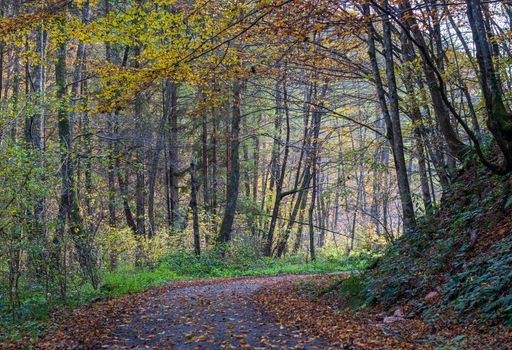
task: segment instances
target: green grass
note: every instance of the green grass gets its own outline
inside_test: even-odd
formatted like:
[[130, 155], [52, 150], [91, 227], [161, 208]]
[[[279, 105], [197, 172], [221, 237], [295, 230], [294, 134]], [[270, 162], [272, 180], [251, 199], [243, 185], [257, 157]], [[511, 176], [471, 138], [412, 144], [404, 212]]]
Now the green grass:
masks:
[[164, 257], [155, 268], [145, 269], [121, 268], [112, 272], [104, 272], [102, 280], [102, 285], [98, 290], [94, 290], [88, 285], [82, 289], [81, 305], [97, 298], [115, 297], [129, 293], [140, 292], [149, 287], [157, 286], [169, 281], [206, 278], [217, 278], [230, 277], [287, 274], [324, 273], [364, 269], [368, 265], [370, 258], [366, 256], [361, 256], [337, 258], [321, 258], [313, 262], [308, 261], [303, 257], [292, 257], [280, 259], [275, 259], [263, 257], [234, 257], [224, 258], [214, 253], [205, 254], [199, 257], [185, 253], [171, 254]]
[[347, 257], [321, 257], [312, 262], [301, 256], [274, 259], [266, 257], [260, 257], [239, 249], [240, 250], [228, 250], [225, 258], [215, 251], [209, 252], [198, 257], [189, 253], [178, 253], [166, 255], [152, 268], [137, 269], [132, 267], [121, 266], [114, 271], [102, 271], [102, 282], [100, 288], [94, 289], [77, 276], [69, 291], [68, 299], [65, 303], [57, 298], [46, 298], [40, 289], [34, 288], [26, 290], [16, 312], [16, 320], [14, 320], [5, 302], [5, 296], [0, 294], [0, 342], [28, 334], [35, 336], [44, 331], [47, 325], [45, 321], [55, 308], [64, 306], [73, 308], [100, 300], [143, 291], [150, 287], [161, 285], [169, 281], [206, 278], [286, 274], [321, 273], [364, 269], [372, 259], [366, 255], [359, 255]]
[[179, 276], [195, 278], [248, 276], [282, 274], [317, 273], [324, 273], [357, 269], [363, 269], [371, 259], [365, 255], [346, 257], [322, 257], [312, 262], [301, 256], [297, 256], [278, 259], [274, 259], [266, 257], [257, 257], [242, 253], [236, 252], [228, 257], [224, 258], [214, 252], [198, 257], [188, 254], [173, 254], [165, 257], [160, 261], [159, 269], [174, 271]]

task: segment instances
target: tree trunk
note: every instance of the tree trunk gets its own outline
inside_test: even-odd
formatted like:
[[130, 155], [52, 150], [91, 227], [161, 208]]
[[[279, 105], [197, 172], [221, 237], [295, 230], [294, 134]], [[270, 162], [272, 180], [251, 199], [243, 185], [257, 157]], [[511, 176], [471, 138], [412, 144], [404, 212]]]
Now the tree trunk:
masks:
[[232, 113], [230, 139], [230, 165], [231, 163], [228, 179], [226, 195], [226, 205], [223, 218], [220, 229], [219, 238], [220, 243], [229, 243], [232, 235], [232, 229], [236, 211], [239, 188], [240, 172], [239, 155], [241, 111], [241, 102], [242, 82], [235, 78], [233, 85], [232, 94]]
[[[443, 98], [445, 87], [441, 85], [436, 76], [433, 65], [435, 64], [429, 56], [426, 48], [427, 45], [423, 36], [422, 32], [418, 30], [419, 27], [414, 16], [408, 16], [405, 22], [407, 29], [411, 33], [420, 49], [422, 59], [421, 62], [428, 88], [431, 96], [434, 115], [439, 126], [439, 129], [445, 140], [451, 156], [462, 162], [469, 151], [468, 147], [461, 141], [452, 125], [449, 112]], [[402, 3], [401, 8], [404, 13], [411, 11], [410, 1], [406, 0]], [[390, 26], [388, 13], [386, 17]]]
[[209, 211], [210, 200], [210, 196], [209, 171], [209, 159], [208, 154], [209, 156], [208, 141], [208, 121], [206, 113], [203, 118], [202, 127], [202, 136], [201, 134], [202, 142], [201, 140], [202, 146], [202, 174], [203, 180], [202, 178], [203, 190], [203, 205], [205, 212]]
[[314, 227], [314, 217], [313, 217], [315, 205], [315, 200], [317, 189], [317, 177], [316, 166], [317, 168], [316, 160], [316, 156], [313, 160], [313, 175], [312, 173], [313, 181], [312, 196], [309, 207], [308, 212], [309, 234], [309, 247], [310, 257], [312, 261], [316, 260], [315, 242]]
[[308, 210], [309, 236], [309, 251], [311, 260], [316, 260], [314, 227], [314, 213], [318, 184], [318, 174], [317, 170], [318, 166], [319, 148], [320, 142], [319, 138], [322, 115], [322, 111], [318, 109], [323, 107], [318, 107], [313, 111], [312, 124], [312, 142], [311, 140], [312, 148], [310, 157], [312, 172], [311, 176], [313, 181], [312, 187], [312, 191], [309, 209]]
[[504, 156], [503, 172], [509, 172], [512, 168], [512, 113], [506, 106], [503, 99], [502, 88], [492, 60], [492, 49], [489, 42], [488, 37], [491, 33], [487, 33], [482, 12], [482, 2], [479, 0], [466, 0], [467, 8], [467, 13], [473, 36], [477, 60], [480, 70], [479, 74], [481, 86], [488, 118], [487, 122], [489, 129], [495, 138]]
[[164, 138], [166, 119], [166, 114], [165, 110], [164, 110], [160, 121], [158, 125], [156, 146], [154, 150], [148, 175], [148, 210], [149, 226], [148, 237], [151, 238], [156, 234], [156, 229], [154, 208], [155, 194], [155, 189], [157, 180], [158, 166], [161, 152], [164, 146]]
[[211, 138], [211, 171], [211, 202], [210, 209], [213, 215], [217, 213], [217, 200], [218, 182], [217, 175], [218, 177], [217, 170], [218, 166], [217, 161], [217, 150], [218, 144], [217, 125], [217, 121], [214, 116], [212, 123], [213, 128]]
[[[275, 253], [277, 257], [281, 257], [285, 253], [287, 242], [289, 238], [297, 216], [300, 210], [304, 210], [306, 199], [308, 193], [307, 188], [309, 187], [311, 180], [311, 166], [309, 150], [311, 146], [309, 135], [311, 133], [309, 123], [312, 93], [316, 88], [316, 82], [308, 84], [304, 92], [303, 115], [303, 134], [301, 148], [295, 177], [294, 186], [295, 193], [293, 194], [292, 201], [294, 204], [285, 230], [283, 235], [276, 246]], [[299, 247], [294, 246], [293, 251], [295, 255]], [[302, 165], [305, 157], [307, 160], [303, 169]], [[302, 178], [301, 189], [297, 186]], [[302, 223], [299, 229], [302, 232]], [[296, 239], [296, 244], [299, 239]]]
[[287, 242], [291, 233], [296, 217], [300, 210], [305, 208], [304, 205], [308, 193], [307, 189], [311, 181], [310, 170], [309, 164], [304, 170], [305, 173], [301, 185], [301, 189], [295, 188], [298, 192], [297, 199], [294, 204], [293, 209], [287, 224], [285, 231], [283, 235], [276, 246], [276, 251], [275, 255], [278, 257], [282, 257], [285, 251]]
[[[283, 158], [280, 171], [278, 172], [279, 176], [276, 181], [276, 187], [275, 200], [271, 217], [271, 220], [263, 253], [266, 256], [271, 256], [275, 229], [277, 222], [280, 204], [282, 199], [282, 193], [284, 182], [288, 158], [289, 153], [290, 133], [290, 124], [289, 111], [287, 107], [287, 101], [286, 83], [284, 80], [282, 83], [282, 91], [284, 99], [284, 103], [286, 126], [286, 132]], [[281, 88], [278, 83], [277, 90], [281, 90]], [[280, 96], [281, 92], [276, 93]]]
[[57, 53], [57, 62], [55, 68], [55, 74], [57, 90], [56, 97], [59, 102], [58, 115], [58, 125], [61, 155], [61, 184], [62, 182], [59, 210], [59, 224], [57, 237], [62, 241], [58, 243], [63, 245], [66, 220], [69, 220], [69, 230], [77, 251], [80, 265], [84, 273], [90, 280], [93, 287], [97, 288], [99, 282], [98, 278], [89, 235], [85, 229], [78, 202], [76, 185], [74, 178], [74, 168], [72, 158], [72, 126], [70, 121], [69, 108], [67, 104], [66, 59], [66, 42], [59, 46]]
[[282, 93], [279, 87], [279, 81], [275, 90], [276, 94], [275, 101], [276, 99], [276, 109], [274, 121], [273, 143], [272, 148], [271, 158], [270, 165], [271, 170], [270, 173], [270, 182], [269, 187], [270, 191], [273, 191], [275, 183], [278, 179], [280, 175], [279, 173], [280, 161], [281, 137], [281, 133], [283, 114], [283, 108]]
[[413, 73], [411, 68], [415, 61], [416, 57], [412, 44], [404, 33], [400, 35], [402, 46], [402, 55], [405, 63], [404, 72], [404, 85], [411, 101], [410, 112], [411, 119], [414, 124], [414, 131], [416, 142], [416, 155], [418, 163], [420, 182], [423, 202], [427, 215], [432, 215], [432, 203], [426, 168], [426, 160], [422, 133], [423, 125], [423, 120], [416, 96], [416, 94], [413, 83]]
[[302, 245], [303, 239], [303, 232], [304, 226], [303, 222], [307, 204], [307, 191], [304, 195], [300, 205], [298, 223], [299, 221], [299, 225], [296, 236], [296, 240], [295, 240], [292, 252], [293, 255], [296, 255], [299, 251]]
[[[383, 36], [384, 55], [386, 66], [386, 72], [388, 84], [388, 92], [390, 109], [388, 109], [386, 102], [376, 55], [375, 43], [374, 39], [375, 31], [371, 22], [368, 22], [368, 52], [371, 62], [380, 105], [383, 113], [387, 128], [387, 135], [390, 141], [392, 147], [397, 179], [402, 207], [405, 229], [411, 229], [416, 226], [415, 217], [407, 173], [405, 161], [403, 140], [401, 131], [397, 89], [394, 68], [391, 34], [391, 24], [389, 20], [389, 16], [385, 14], [383, 24], [384, 31]], [[364, 7], [365, 16], [370, 16], [369, 6], [365, 4]]]
[[[145, 216], [145, 206], [146, 202], [145, 179], [145, 125], [143, 113], [143, 96], [141, 91], [137, 91], [134, 100], [134, 115], [136, 127], [136, 139], [135, 143], [136, 149], [135, 151], [136, 155], [135, 173], [136, 173], [135, 195], [136, 209], [136, 232], [139, 237], [146, 237]], [[134, 49], [134, 57], [135, 61], [134, 68], [140, 69], [139, 58], [141, 51], [140, 46], [136, 45]], [[140, 4], [142, 1], [138, 0]]]
[[[116, 122], [117, 116], [115, 111], [108, 114], [107, 126], [107, 130], [109, 138], [108, 143], [108, 157], [107, 155], [108, 163], [107, 173], [108, 191], [108, 197], [109, 201], [108, 205], [109, 215], [109, 225], [112, 229], [117, 227], [116, 203], [116, 196], [115, 175], [116, 169], [115, 165], [116, 149], [114, 138], [114, 134], [117, 132], [116, 127]], [[111, 45], [109, 42], [105, 42], [105, 58], [108, 63], [111, 63], [112, 59]], [[110, 0], [104, 0], [104, 15], [108, 17], [110, 10]], [[115, 258], [111, 260], [111, 268], [115, 267], [116, 263]]]
[[[253, 176], [252, 193], [254, 202], [256, 203], [258, 199], [258, 192], [259, 174], [260, 142], [260, 138], [257, 130], [254, 136], [254, 142], [253, 165]], [[258, 120], [258, 125], [261, 125], [262, 117], [260, 113]]]
[[169, 178], [170, 182], [169, 186], [170, 194], [170, 201], [172, 221], [171, 231], [180, 229], [182, 221], [179, 206], [179, 180], [178, 176], [179, 168], [179, 157], [178, 134], [178, 124], [177, 101], [177, 85], [170, 80], [167, 80], [165, 86], [166, 104], [166, 108], [170, 130], [169, 139]]
[[197, 200], [197, 183], [195, 175], [196, 167], [195, 163], [193, 161], [190, 166], [191, 184], [191, 194], [190, 207], [192, 211], [193, 215], [193, 229], [194, 247], [194, 251], [195, 255], [201, 255], [200, 239], [199, 224], [199, 220]]
[[137, 231], [136, 223], [133, 216], [128, 198], [128, 184], [129, 176], [126, 169], [122, 169], [120, 162], [120, 153], [116, 152], [115, 166], [117, 170], [118, 181], [121, 195], [123, 203], [123, 207], [127, 224], [127, 225], [132, 231], [135, 234]]

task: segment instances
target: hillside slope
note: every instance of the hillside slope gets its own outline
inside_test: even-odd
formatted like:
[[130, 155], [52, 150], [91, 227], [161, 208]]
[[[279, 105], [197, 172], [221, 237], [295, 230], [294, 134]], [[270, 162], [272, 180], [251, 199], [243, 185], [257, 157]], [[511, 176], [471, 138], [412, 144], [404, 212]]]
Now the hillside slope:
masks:
[[443, 196], [441, 208], [433, 218], [423, 218], [417, 230], [406, 234], [392, 245], [385, 254], [364, 274], [340, 281], [329, 289], [330, 294], [342, 295], [348, 305], [364, 306], [377, 305], [393, 310], [399, 307], [405, 312], [405, 318], [421, 318], [431, 325], [431, 333], [456, 325], [465, 327], [474, 326], [484, 330], [496, 326], [512, 327], [512, 204], [511, 177], [496, 176], [481, 167], [473, 166], [460, 173], [453, 183], [451, 192]]

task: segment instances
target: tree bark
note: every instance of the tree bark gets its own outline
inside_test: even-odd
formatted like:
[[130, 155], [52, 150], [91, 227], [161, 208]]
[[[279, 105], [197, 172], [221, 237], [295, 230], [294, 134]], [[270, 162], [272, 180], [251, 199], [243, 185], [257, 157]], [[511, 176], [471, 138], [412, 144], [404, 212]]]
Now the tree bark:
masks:
[[413, 84], [414, 80], [413, 77], [412, 66], [416, 59], [414, 48], [412, 44], [403, 32], [400, 37], [402, 46], [402, 54], [404, 63], [404, 83], [408, 95], [411, 102], [410, 107], [410, 114], [412, 121], [414, 124], [414, 131], [416, 142], [416, 155], [418, 162], [418, 168], [423, 202], [426, 214], [431, 216], [432, 212], [432, 202], [426, 168], [426, 160], [423, 139], [423, 120], [416, 96], [416, 92]]
[[493, 52], [487, 36], [491, 35], [486, 31], [484, 19], [482, 11], [482, 2], [479, 0], [466, 0], [467, 8], [467, 13], [473, 36], [476, 53], [476, 58], [480, 69], [479, 74], [481, 86], [488, 118], [487, 123], [489, 129], [495, 138], [504, 156], [504, 163], [502, 167], [502, 172], [509, 172], [512, 168], [512, 113], [506, 106], [503, 99], [502, 88], [492, 60]]
[[319, 141], [320, 128], [322, 117], [322, 111], [318, 110], [323, 107], [315, 107], [312, 117], [312, 142], [311, 140], [312, 148], [310, 157], [312, 172], [311, 176], [312, 178], [312, 190], [310, 204], [308, 211], [309, 237], [309, 250], [311, 261], [316, 259], [314, 218], [314, 214], [318, 183], [318, 170], [317, 172], [318, 165], [319, 151], [320, 139]]
[[[289, 153], [290, 131], [290, 119], [286, 101], [287, 97], [286, 86], [286, 82], [282, 81], [282, 93], [284, 98], [284, 103], [286, 127], [286, 134], [285, 139], [284, 152], [280, 171], [278, 172], [279, 176], [276, 182], [276, 189], [275, 198], [267, 239], [263, 253], [266, 256], [271, 256], [274, 237], [274, 233], [277, 222], [281, 200], [282, 200], [282, 192], [283, 188]], [[281, 91], [281, 88], [278, 83], [277, 89]], [[278, 95], [281, 95], [281, 92], [277, 92]]]
[[232, 107], [230, 139], [230, 165], [231, 163], [228, 179], [226, 195], [226, 204], [219, 234], [219, 243], [227, 243], [231, 242], [233, 224], [236, 212], [239, 188], [240, 172], [239, 155], [241, 111], [241, 104], [242, 82], [236, 78], [233, 83], [232, 94]]
[[[376, 53], [374, 37], [376, 33], [371, 22], [367, 23], [368, 33], [368, 52], [371, 62], [379, 100], [386, 124], [387, 134], [393, 151], [393, 155], [402, 208], [405, 229], [412, 229], [416, 226], [415, 217], [405, 162], [404, 149], [400, 120], [397, 89], [395, 76], [391, 35], [392, 30], [388, 14], [384, 15], [383, 26], [384, 30], [383, 37], [384, 54], [385, 58], [387, 80], [388, 82], [389, 110], [386, 103], [384, 90], [382, 86]], [[363, 7], [365, 16], [370, 16], [370, 12], [369, 5], [365, 4]], [[387, 1], [385, 3], [387, 7]]]
[[[469, 150], [467, 146], [459, 138], [451, 122], [449, 112], [443, 98], [445, 87], [441, 85], [436, 76], [433, 65], [435, 64], [429, 56], [427, 49], [427, 45], [414, 16], [408, 15], [404, 22], [407, 29], [413, 36], [417, 45], [421, 48], [420, 53], [422, 58], [421, 62], [428, 88], [431, 96], [434, 115], [439, 126], [439, 129], [444, 138], [451, 156], [462, 162], [467, 155]], [[404, 13], [411, 11], [410, 1], [406, 0], [401, 4], [401, 8]], [[386, 17], [390, 26], [388, 13], [386, 13]], [[385, 8], [388, 8], [387, 1]]]
[[[136, 130], [136, 139], [135, 144], [136, 148], [135, 152], [136, 162], [135, 166], [136, 180], [135, 189], [136, 219], [136, 232], [139, 237], [146, 237], [145, 212], [146, 197], [145, 182], [145, 125], [143, 113], [143, 96], [141, 91], [137, 91], [134, 100], [134, 114]], [[139, 59], [141, 49], [139, 45], [134, 46], [134, 57], [135, 61], [134, 68], [138, 69], [140, 68]], [[142, 0], [139, 0], [139, 4], [141, 4]]]
[[151, 238], [155, 236], [156, 232], [156, 228], [154, 208], [156, 184], [157, 180], [158, 166], [161, 152], [164, 146], [164, 142], [166, 118], [167, 118], [165, 109], [162, 114], [162, 117], [158, 124], [157, 139], [155, 147], [151, 161], [151, 164], [148, 175], [148, 210], [149, 226], [148, 237]]
[[195, 175], [196, 165], [193, 161], [190, 166], [191, 186], [191, 193], [190, 208], [192, 209], [193, 217], [193, 229], [194, 247], [194, 251], [195, 255], [200, 255], [201, 253], [200, 239], [199, 222], [198, 208], [197, 197], [197, 181]]
[[126, 169], [122, 169], [120, 161], [120, 153], [116, 151], [115, 165], [117, 172], [118, 181], [121, 195], [123, 203], [123, 208], [125, 215], [126, 221], [128, 226], [134, 234], [137, 232], [137, 228], [135, 220], [134, 220], [130, 205], [128, 198], [128, 184], [129, 176]]
[[72, 128], [67, 101], [66, 62], [66, 43], [64, 42], [59, 47], [57, 53], [57, 60], [55, 68], [55, 76], [57, 89], [56, 96], [59, 102], [58, 115], [58, 125], [61, 155], [61, 194], [59, 208], [59, 224], [57, 237], [62, 240], [58, 243], [63, 245], [66, 222], [69, 219], [69, 230], [78, 254], [79, 263], [84, 273], [90, 280], [93, 287], [97, 288], [99, 282], [94, 259], [90, 242], [90, 238], [85, 229], [77, 198], [77, 190], [74, 178], [74, 167], [72, 159]]
[[179, 205], [179, 180], [178, 176], [179, 168], [179, 158], [178, 135], [178, 124], [177, 101], [177, 85], [170, 80], [167, 79], [165, 89], [166, 99], [165, 97], [168, 121], [170, 130], [169, 135], [169, 150], [169, 187], [170, 195], [171, 219], [172, 223], [171, 230], [177, 230], [181, 228], [181, 215]]
[[203, 118], [202, 127], [201, 143], [202, 147], [202, 152], [201, 150], [202, 158], [202, 169], [203, 201], [203, 205], [205, 212], [209, 212], [210, 200], [210, 194], [209, 171], [209, 159], [208, 154], [209, 156], [208, 141], [208, 121], [206, 113]]

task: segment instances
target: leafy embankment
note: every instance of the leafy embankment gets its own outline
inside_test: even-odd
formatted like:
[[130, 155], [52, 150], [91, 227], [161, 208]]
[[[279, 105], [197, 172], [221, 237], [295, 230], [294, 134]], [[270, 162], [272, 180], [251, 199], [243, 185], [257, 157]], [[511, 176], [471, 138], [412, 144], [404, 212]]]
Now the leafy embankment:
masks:
[[256, 299], [264, 308], [284, 325], [296, 327], [310, 336], [323, 338], [334, 344], [338, 344], [340, 349], [363, 350], [375, 349], [382, 350], [415, 349], [432, 349], [427, 343], [416, 342], [425, 332], [426, 325], [418, 320], [414, 320], [407, 324], [401, 324], [399, 328], [395, 327], [391, 328], [381, 322], [384, 314], [382, 308], [367, 309], [363, 312], [354, 313], [347, 309], [338, 309], [335, 304], [339, 301], [334, 298], [324, 296], [319, 298], [318, 292], [327, 288], [338, 280], [340, 276], [330, 276], [326, 277], [319, 277], [294, 283], [287, 281], [262, 290], [256, 295]]
[[[402, 342], [389, 347], [394, 348], [422, 347], [444, 349], [512, 349], [512, 178], [493, 175], [479, 167], [472, 167], [460, 173], [453, 183], [451, 191], [443, 196], [441, 208], [433, 217], [422, 219], [416, 231], [407, 233], [391, 245], [383, 257], [378, 259], [363, 273], [334, 281], [322, 281], [314, 285], [297, 285], [293, 287], [298, 299], [295, 303], [307, 304], [312, 301], [318, 305], [327, 306], [330, 311], [323, 313], [307, 313], [308, 307], [301, 308], [304, 312], [291, 315], [285, 311], [287, 307], [271, 293], [266, 292], [259, 297], [280, 319], [299, 325], [304, 325], [304, 320], [318, 318], [321, 325], [308, 323], [304, 326], [317, 332], [332, 331], [330, 336], [349, 344], [362, 332], [366, 331], [380, 341], [382, 336]], [[337, 331], [332, 325], [349, 325], [349, 329], [344, 336], [341, 330]], [[371, 349], [371, 345], [359, 342], [360, 348]], [[375, 348], [389, 348], [383, 345]]]
[[367, 273], [341, 282], [336, 290], [357, 300], [360, 304], [394, 306], [405, 303], [410, 317], [421, 316], [438, 329], [457, 323], [501, 324], [512, 327], [512, 178], [493, 175], [479, 167], [473, 167], [460, 174], [453, 184], [451, 192], [443, 197], [441, 208], [434, 218], [424, 218], [416, 231], [408, 233], [390, 247], [388, 251]]

